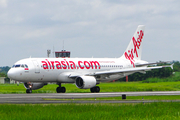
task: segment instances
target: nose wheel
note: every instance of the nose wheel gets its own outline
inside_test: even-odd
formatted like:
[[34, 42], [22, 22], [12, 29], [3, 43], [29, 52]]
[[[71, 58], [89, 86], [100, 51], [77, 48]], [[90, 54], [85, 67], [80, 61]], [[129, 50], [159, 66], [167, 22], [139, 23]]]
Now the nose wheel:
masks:
[[26, 93], [32, 93], [32, 89], [31, 88], [27, 88], [29, 89], [26, 89]]

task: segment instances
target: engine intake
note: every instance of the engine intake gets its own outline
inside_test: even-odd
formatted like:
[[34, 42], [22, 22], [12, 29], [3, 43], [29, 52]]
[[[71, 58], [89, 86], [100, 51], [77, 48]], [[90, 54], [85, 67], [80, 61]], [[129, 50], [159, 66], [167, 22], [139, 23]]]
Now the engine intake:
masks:
[[91, 76], [80, 76], [76, 78], [75, 81], [77, 87], [81, 89], [88, 89], [93, 87], [96, 86], [96, 81], [95, 77]]

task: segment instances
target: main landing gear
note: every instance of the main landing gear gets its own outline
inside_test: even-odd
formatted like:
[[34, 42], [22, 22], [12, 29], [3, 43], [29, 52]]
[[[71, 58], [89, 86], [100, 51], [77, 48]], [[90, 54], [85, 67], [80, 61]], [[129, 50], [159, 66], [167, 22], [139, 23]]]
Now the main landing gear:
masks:
[[59, 93], [65, 93], [66, 92], [66, 88], [65, 87], [61, 87], [61, 83], [58, 83], [59, 87], [56, 88], [56, 92]]
[[91, 93], [99, 93], [100, 91], [100, 87], [98, 86], [94, 86], [96, 87], [90, 88]]

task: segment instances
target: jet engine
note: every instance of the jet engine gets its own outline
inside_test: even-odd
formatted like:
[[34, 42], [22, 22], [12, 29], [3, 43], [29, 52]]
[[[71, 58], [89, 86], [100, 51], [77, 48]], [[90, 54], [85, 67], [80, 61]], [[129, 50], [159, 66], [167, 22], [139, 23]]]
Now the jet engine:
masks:
[[24, 87], [27, 89], [31, 89], [34, 90], [42, 88], [44, 85], [47, 85], [47, 83], [24, 83]]
[[95, 77], [91, 76], [80, 76], [76, 78], [75, 81], [76, 86], [81, 89], [88, 89], [93, 87], [96, 86], [96, 81]]

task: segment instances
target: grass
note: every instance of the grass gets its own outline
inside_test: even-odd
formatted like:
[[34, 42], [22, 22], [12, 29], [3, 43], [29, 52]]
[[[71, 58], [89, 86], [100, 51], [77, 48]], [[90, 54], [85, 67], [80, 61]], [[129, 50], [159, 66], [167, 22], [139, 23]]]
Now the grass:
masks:
[[[22, 104], [18, 105], [14, 104], [0, 104], [0, 120], [10, 120], [8, 119], [19, 120], [23, 119], [30, 120], [52, 120], [63, 119], [68, 120], [66, 119], [90, 120], [94, 120], [98, 119], [103, 120], [117, 120], [121, 119], [126, 120], [158, 120], [180, 120], [180, 102], [156, 102], [154, 103], [144, 103], [146, 104], [141, 103], [131, 104], [127, 103], [123, 104], [124, 103], [108, 104], [101, 103], [93, 104], [78, 104], [74, 103], [66, 104]], [[139, 82], [127, 82], [129, 83], [124, 82], [104, 83], [99, 84], [100, 88], [101, 88], [101, 92], [116, 92], [139, 91], [180, 91], [180, 82], [176, 81], [177, 82], [172, 82], [154, 82], [156, 83], [151, 82], [147, 83]], [[0, 94], [19, 93], [25, 93], [26, 90], [22, 83], [18, 86], [15, 84], [0, 84]], [[176, 95], [171, 96], [126, 96], [127, 100], [143, 100], [158, 100], [180, 100], [180, 96]], [[61, 84], [66, 87], [66, 93], [88, 93], [91, 91], [88, 89], [79, 89], [73, 84]], [[42, 88], [37, 90], [33, 90], [33, 93], [56, 93], [55, 88], [59, 86], [54, 84], [50, 84]], [[96, 98], [98, 100], [121, 100], [121, 97], [110, 97], [108, 98]], [[87, 98], [86, 100], [94, 100], [95, 98]], [[79, 99], [84, 101], [84, 99]], [[47, 100], [49, 99], [44, 99]], [[64, 99], [59, 99], [62, 100]]]
[[[119, 92], [136, 91], [180, 91], [180, 82], [165, 82], [151, 83], [133, 82], [112, 82], [110, 83], [102, 83], [98, 85], [101, 89], [100, 93], [101, 92]], [[19, 94], [26, 93], [26, 89], [24, 88], [23, 84], [19, 84], [19, 86], [18, 86], [15, 84], [0, 84], [0, 94], [4, 94], [17, 93]], [[90, 93], [90, 90], [88, 89], [80, 89], [75, 86], [77, 85], [71, 84], [62, 84], [62, 86], [66, 87], [66, 93]], [[38, 90], [33, 90], [33, 93], [56, 93], [56, 88], [59, 86], [55, 84], [49, 84]]]
[[81, 120], [98, 120], [96, 119], [105, 120], [117, 120], [121, 119], [126, 120], [140, 120], [138, 119], [145, 120], [171, 120], [171, 119], [175, 120], [179, 120], [180, 118], [180, 103], [176, 102], [170, 102], [168, 103], [161, 102], [157, 103], [149, 103], [145, 104], [141, 103], [137, 104], [72, 104], [74, 103], [68, 104], [55, 104], [51, 105], [37, 104], [25, 104], [21, 105], [7, 104], [1, 104], [0, 107], [0, 120], [7, 120], [11, 119], [16, 120], [25, 120], [23, 119], [30, 120], [53, 120], [62, 119], [67, 120], [71, 119], [76, 120], [76, 119]]

